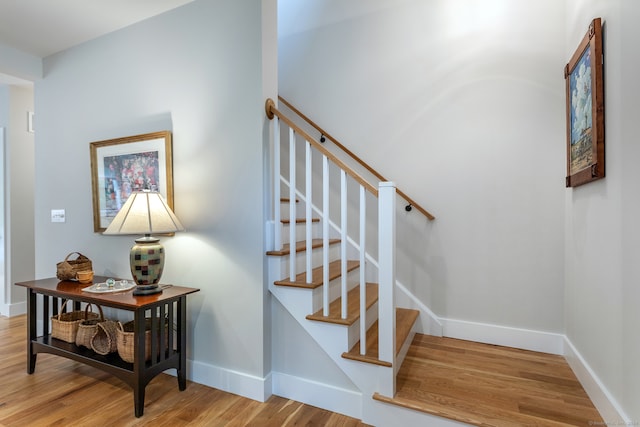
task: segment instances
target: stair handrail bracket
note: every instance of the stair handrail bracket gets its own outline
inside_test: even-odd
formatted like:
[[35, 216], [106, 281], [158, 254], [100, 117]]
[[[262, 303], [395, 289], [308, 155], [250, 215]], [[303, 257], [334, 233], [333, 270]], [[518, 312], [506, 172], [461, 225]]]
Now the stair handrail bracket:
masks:
[[265, 111], [266, 115], [269, 120], [273, 120], [273, 119], [275, 115], [273, 111], [274, 108], [275, 110], [275, 103], [272, 98], [268, 98], [265, 102]]

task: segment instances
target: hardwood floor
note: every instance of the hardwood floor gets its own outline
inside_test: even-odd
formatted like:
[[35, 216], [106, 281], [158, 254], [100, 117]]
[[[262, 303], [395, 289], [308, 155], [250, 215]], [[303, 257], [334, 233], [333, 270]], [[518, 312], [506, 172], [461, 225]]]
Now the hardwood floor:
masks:
[[474, 425], [485, 426], [581, 426], [604, 425], [600, 416], [563, 357], [559, 356], [460, 340], [417, 334], [397, 377], [397, 392], [394, 401], [397, 404]]
[[136, 419], [133, 413], [133, 394], [131, 389], [121, 381], [96, 369], [60, 357], [39, 353], [34, 375], [26, 374], [26, 315], [12, 318], [0, 317], [0, 427], [47, 426], [161, 426], [287, 426], [291, 425], [310, 426], [366, 426], [358, 420], [273, 395], [265, 404], [198, 384], [189, 382], [186, 391], [179, 392], [176, 378], [165, 374], [159, 375], [147, 385], [144, 416]]
[[[366, 426], [358, 420], [275, 396], [263, 403], [190, 382], [185, 391], [179, 392], [176, 377], [163, 374], [157, 377], [147, 386], [144, 416], [136, 420], [133, 414], [133, 395], [131, 389], [121, 381], [99, 370], [52, 355], [39, 354], [34, 375], [26, 374], [26, 315], [12, 318], [0, 317], [0, 427], [47, 426], [217, 426]], [[605, 425], [563, 357], [509, 348], [417, 334], [398, 375], [396, 396], [393, 400], [377, 396], [380, 400], [473, 425], [486, 426], [582, 426]]]

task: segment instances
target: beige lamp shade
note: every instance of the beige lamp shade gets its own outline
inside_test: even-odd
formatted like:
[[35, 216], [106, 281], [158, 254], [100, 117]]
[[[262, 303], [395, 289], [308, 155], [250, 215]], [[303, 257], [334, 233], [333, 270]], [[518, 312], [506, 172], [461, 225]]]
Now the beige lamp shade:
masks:
[[150, 295], [163, 292], [158, 285], [163, 272], [165, 258], [164, 247], [159, 243], [159, 239], [151, 236], [152, 233], [159, 234], [171, 233], [184, 230], [185, 229], [162, 197], [158, 192], [142, 191], [132, 193], [103, 234], [146, 235], [135, 240], [136, 244], [130, 250], [130, 267], [133, 278], [137, 285], [132, 295]]
[[146, 191], [139, 191], [131, 194], [114, 219], [103, 233], [108, 235], [117, 234], [127, 235], [140, 234], [163, 234], [184, 231], [184, 228], [176, 216], [163, 198], [158, 192]]

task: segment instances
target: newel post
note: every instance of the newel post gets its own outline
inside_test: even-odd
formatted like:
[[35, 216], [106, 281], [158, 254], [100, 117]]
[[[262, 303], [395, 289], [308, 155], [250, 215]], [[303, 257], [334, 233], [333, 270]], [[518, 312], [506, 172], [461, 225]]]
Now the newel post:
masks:
[[395, 307], [394, 288], [396, 268], [396, 187], [394, 182], [380, 182], [379, 187], [378, 207], [379, 211], [379, 222], [378, 226], [379, 246], [378, 250], [379, 262], [379, 356], [380, 360], [394, 364], [396, 351], [395, 346]]

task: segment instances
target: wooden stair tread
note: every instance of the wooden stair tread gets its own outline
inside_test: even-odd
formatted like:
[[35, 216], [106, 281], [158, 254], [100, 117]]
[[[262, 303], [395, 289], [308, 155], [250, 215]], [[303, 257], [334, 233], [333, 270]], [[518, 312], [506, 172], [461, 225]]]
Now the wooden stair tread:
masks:
[[[306, 218], [298, 218], [295, 220], [296, 224], [303, 224], [307, 222]], [[281, 219], [281, 223], [284, 224], [290, 224], [292, 220], [288, 219]], [[316, 223], [320, 222], [320, 219], [318, 218], [313, 218], [312, 217], [311, 222]]]
[[[378, 333], [378, 320], [367, 330], [366, 340], [367, 346], [365, 355], [360, 355], [360, 341], [357, 342], [350, 351], [342, 354], [342, 357], [367, 363], [371, 363], [383, 366], [392, 367], [391, 363], [379, 360]], [[396, 308], [396, 356], [410, 332], [419, 314], [419, 311], [410, 309]]]
[[[311, 315], [306, 316], [306, 319], [349, 326], [356, 322], [360, 317], [360, 285], [349, 291], [347, 295], [347, 316], [344, 320], [341, 316], [342, 298], [340, 297], [335, 300], [330, 304], [328, 316], [324, 316], [322, 309]], [[366, 283], [366, 309], [369, 309], [378, 299], [378, 283]]]
[[[306, 283], [306, 272], [298, 273], [295, 281], [292, 281], [285, 279], [274, 282], [275, 285], [282, 286], [286, 286], [310, 289], [314, 289], [323, 285], [323, 266], [312, 269], [312, 283]], [[333, 261], [329, 264], [329, 281], [333, 280], [341, 276], [341, 260]], [[347, 273], [359, 267], [359, 261], [349, 260], [347, 262]]]
[[477, 426], [520, 425], [568, 426], [573, 425], [605, 425], [602, 419], [565, 359], [561, 356], [474, 342], [416, 334], [402, 366], [398, 372], [395, 398], [383, 396], [377, 393], [372, 396], [376, 400]]
[[421, 402], [409, 399], [395, 398], [390, 398], [375, 392], [372, 397], [375, 400], [428, 414], [472, 425], [481, 426], [486, 426], [480, 420], [480, 419], [469, 414], [462, 413], [455, 408], [446, 407], [446, 404], [441, 405], [437, 404], [433, 406], [428, 406], [421, 403]]
[[[287, 242], [287, 244], [283, 244], [283, 248], [280, 250], [275, 250], [267, 251], [267, 255], [274, 256], [284, 256], [290, 254], [290, 246]], [[301, 252], [306, 250], [306, 240], [296, 242], [295, 252]], [[312, 239], [312, 249], [319, 248], [323, 246], [323, 239]], [[329, 245], [335, 244], [340, 242], [340, 239], [329, 239]]]

